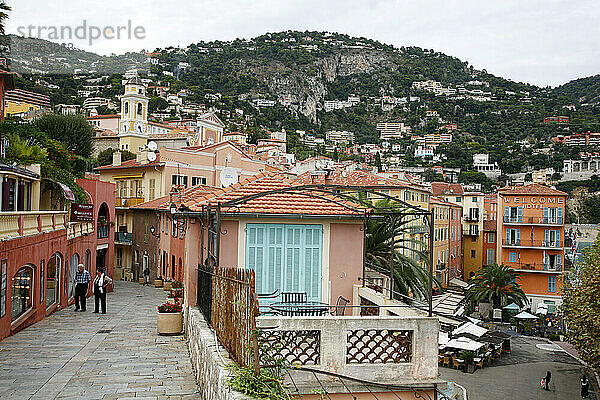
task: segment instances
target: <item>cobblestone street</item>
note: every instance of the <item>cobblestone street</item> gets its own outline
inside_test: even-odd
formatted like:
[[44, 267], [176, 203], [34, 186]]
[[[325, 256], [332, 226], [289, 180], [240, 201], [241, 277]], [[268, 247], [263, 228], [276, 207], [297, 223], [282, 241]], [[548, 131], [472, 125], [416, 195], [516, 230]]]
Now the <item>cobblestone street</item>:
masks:
[[107, 315], [93, 314], [93, 298], [88, 299], [87, 313], [74, 312], [72, 307], [60, 311], [40, 322], [0, 342], [0, 399], [140, 399], [195, 399], [199, 398], [184, 336], [159, 336], [156, 332], [156, 306], [165, 301], [165, 293], [162, 289], [126, 282], [115, 282], [115, 291], [107, 295]]

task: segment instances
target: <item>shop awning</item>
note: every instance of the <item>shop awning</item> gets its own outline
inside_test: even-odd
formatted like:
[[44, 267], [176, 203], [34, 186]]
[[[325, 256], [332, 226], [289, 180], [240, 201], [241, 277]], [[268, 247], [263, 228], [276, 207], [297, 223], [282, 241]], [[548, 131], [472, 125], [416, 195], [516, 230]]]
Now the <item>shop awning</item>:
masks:
[[459, 337], [461, 338], [456, 338], [449, 341], [445, 346], [447, 348], [452, 348], [459, 349], [463, 350], [476, 351], [485, 346], [485, 344], [467, 338]]
[[113, 179], [117, 180], [124, 179], [134, 179], [139, 178], [139, 179], [143, 178], [143, 173], [138, 173], [140, 174], [131, 174], [119, 175], [113, 176]]
[[537, 319], [538, 317], [529, 313], [525, 311], [522, 311], [522, 312], [516, 315], [515, 318], [518, 319]]
[[516, 303], [512, 303], [504, 307], [503, 308], [503, 309], [509, 311], [513, 311], [517, 312], [521, 309], [520, 308]]
[[453, 331], [453, 335], [457, 336], [461, 334], [461, 333], [465, 333], [473, 335], [477, 337], [481, 337], [482, 336], [488, 332], [488, 329], [478, 326], [470, 322], [466, 322], [468, 323], [463, 324]]

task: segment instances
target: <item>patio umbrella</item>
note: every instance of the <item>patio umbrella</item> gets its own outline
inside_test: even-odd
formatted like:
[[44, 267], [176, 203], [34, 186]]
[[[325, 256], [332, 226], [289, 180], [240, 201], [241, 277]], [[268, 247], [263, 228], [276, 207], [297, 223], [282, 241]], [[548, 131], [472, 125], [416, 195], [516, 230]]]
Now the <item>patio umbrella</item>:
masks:
[[449, 341], [448, 333], [446, 332], [440, 331], [439, 334], [439, 345], [442, 346], [446, 346]]
[[538, 319], [538, 317], [529, 313], [525, 311], [523, 311], [521, 312], [514, 317], [517, 319], [534, 319], [532, 320]]
[[447, 343], [446, 347], [464, 350], [476, 351], [485, 346], [485, 344], [466, 338], [462, 337], [460, 338], [456, 338], [451, 340]]
[[460, 335], [462, 333], [467, 333], [473, 335], [477, 337], [480, 337], [489, 331], [487, 329], [476, 325], [471, 322], [466, 322], [468, 323], [463, 324], [453, 331], [453, 335], [456, 336]]
[[510, 312], [519, 312], [520, 308], [517, 304], [513, 303], [510, 304], [502, 308]]

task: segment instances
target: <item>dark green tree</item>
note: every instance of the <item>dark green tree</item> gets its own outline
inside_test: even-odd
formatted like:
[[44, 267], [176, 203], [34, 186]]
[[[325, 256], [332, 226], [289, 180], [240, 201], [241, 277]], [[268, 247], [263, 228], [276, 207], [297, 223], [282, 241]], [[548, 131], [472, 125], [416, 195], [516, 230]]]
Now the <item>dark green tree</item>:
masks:
[[69, 150], [80, 156], [88, 157], [92, 154], [93, 146], [94, 131], [91, 125], [87, 121], [85, 117], [78, 115], [69, 115], [47, 114], [40, 117], [33, 122], [33, 126], [37, 129], [45, 133], [50, 139], [54, 139], [65, 144]]
[[468, 282], [473, 285], [466, 293], [466, 299], [474, 303], [485, 301], [492, 303], [495, 308], [501, 308], [513, 302], [522, 307], [527, 300], [524, 292], [517, 281], [521, 276], [509, 267], [504, 265], [490, 265], [484, 267], [476, 273], [475, 277]]

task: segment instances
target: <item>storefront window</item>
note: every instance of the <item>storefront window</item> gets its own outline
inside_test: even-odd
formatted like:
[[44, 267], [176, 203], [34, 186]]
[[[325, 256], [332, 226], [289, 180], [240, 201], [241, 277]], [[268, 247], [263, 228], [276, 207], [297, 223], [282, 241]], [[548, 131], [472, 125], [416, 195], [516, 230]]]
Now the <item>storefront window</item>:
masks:
[[69, 291], [68, 289], [68, 294], [69, 298], [75, 297], [74, 296], [74, 291], [75, 285], [74, 281], [75, 279], [75, 275], [77, 271], [77, 267], [79, 263], [79, 255], [76, 253], [74, 253], [71, 258], [69, 266], [68, 285]]
[[59, 281], [61, 265], [61, 257], [59, 253], [55, 253], [49, 260], [47, 265], [46, 288], [46, 308], [58, 302], [60, 291]]
[[7, 260], [5, 259], [0, 261], [0, 319], [6, 315], [6, 310], [7, 288]]
[[11, 321], [14, 321], [29, 310], [32, 306], [32, 294], [33, 268], [29, 266], [24, 266], [17, 272], [13, 278], [12, 283], [11, 310]]

